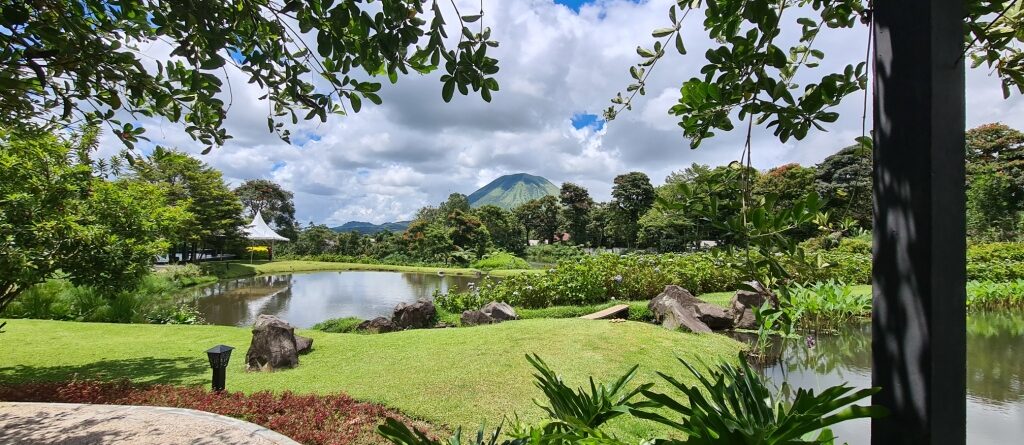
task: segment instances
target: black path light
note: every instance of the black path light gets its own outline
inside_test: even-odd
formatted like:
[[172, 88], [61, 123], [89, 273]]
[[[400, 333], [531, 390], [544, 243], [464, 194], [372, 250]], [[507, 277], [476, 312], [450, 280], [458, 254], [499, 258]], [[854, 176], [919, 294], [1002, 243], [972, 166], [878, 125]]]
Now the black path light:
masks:
[[225, 390], [226, 371], [230, 358], [231, 353], [234, 348], [226, 345], [218, 345], [206, 351], [212, 371], [212, 390], [219, 392]]

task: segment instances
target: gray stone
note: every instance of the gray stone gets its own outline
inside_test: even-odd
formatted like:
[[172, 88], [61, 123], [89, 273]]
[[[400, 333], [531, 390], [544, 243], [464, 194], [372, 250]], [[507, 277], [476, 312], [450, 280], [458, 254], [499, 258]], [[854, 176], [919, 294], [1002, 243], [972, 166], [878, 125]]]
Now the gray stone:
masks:
[[496, 321], [480, 310], [467, 310], [462, 313], [460, 318], [462, 326], [473, 326], [486, 324], [490, 324]]
[[397, 329], [390, 319], [383, 317], [378, 317], [371, 320], [367, 320], [358, 325], [356, 329], [358, 331], [364, 331], [370, 333], [384, 333], [396, 331]]
[[291, 368], [298, 365], [298, 351], [293, 327], [283, 320], [271, 315], [260, 314], [257, 318], [252, 330], [252, 338], [250, 346], [246, 354], [246, 361], [247, 369], [252, 370]]
[[304, 354], [310, 352], [312, 348], [313, 339], [297, 335], [295, 335], [295, 340], [297, 352], [299, 354]]
[[710, 328], [714, 330], [721, 330], [733, 328], [734, 323], [732, 315], [718, 306], [705, 302], [701, 302], [693, 305], [693, 308], [696, 318], [705, 324]]
[[775, 301], [775, 296], [760, 283], [756, 281], [743, 283], [754, 290], [744, 289], [738, 290], [734, 295], [730, 303], [730, 310], [733, 320], [733, 324], [736, 329], [756, 329], [756, 318], [753, 312], [754, 308], [759, 308], [767, 301]]
[[690, 292], [676, 285], [668, 285], [661, 294], [654, 297], [649, 303], [648, 307], [653, 315], [656, 322], [661, 323], [663, 327], [671, 330], [682, 329], [697, 333], [713, 332], [711, 328], [697, 317], [695, 306], [702, 301], [693, 296]]
[[437, 318], [437, 313], [434, 305], [431, 301], [421, 300], [414, 303], [399, 303], [394, 310], [391, 320], [397, 329], [417, 329], [428, 328], [433, 327]]
[[515, 320], [519, 318], [514, 309], [506, 303], [502, 302], [496, 302], [492, 301], [479, 310], [497, 322], [501, 322], [511, 320]]

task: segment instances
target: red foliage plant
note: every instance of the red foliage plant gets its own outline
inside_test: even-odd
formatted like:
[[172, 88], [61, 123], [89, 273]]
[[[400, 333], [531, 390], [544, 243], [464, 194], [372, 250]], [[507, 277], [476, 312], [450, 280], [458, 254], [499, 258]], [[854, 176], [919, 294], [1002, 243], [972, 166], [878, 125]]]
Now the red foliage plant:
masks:
[[46, 382], [15, 384], [0, 384], [0, 401], [47, 402], [163, 406], [200, 410], [240, 419], [260, 425], [285, 435], [301, 443], [311, 445], [342, 445], [388, 443], [374, 431], [385, 419], [390, 417], [431, 433], [437, 430], [421, 422], [415, 422], [395, 410], [376, 404], [359, 402], [344, 394], [320, 395], [300, 395], [289, 392], [277, 394], [268, 391], [246, 394], [239, 392], [214, 393], [200, 388], [163, 385], [135, 385], [128, 381], [110, 382], [84, 381], [75, 380], [66, 382]]

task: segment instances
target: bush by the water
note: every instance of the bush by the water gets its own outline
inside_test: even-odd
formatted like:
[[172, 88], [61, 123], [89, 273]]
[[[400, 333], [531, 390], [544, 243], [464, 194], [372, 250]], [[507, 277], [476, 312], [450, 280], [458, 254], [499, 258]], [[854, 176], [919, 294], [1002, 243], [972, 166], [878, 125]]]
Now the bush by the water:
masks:
[[91, 287], [73, 285], [65, 279], [52, 279], [28, 289], [5, 308], [2, 317], [84, 321], [89, 322], [200, 324], [204, 322], [194, 307], [174, 300], [184, 286], [180, 282], [192, 282], [188, 280], [176, 281], [172, 275], [158, 273], [145, 276], [136, 289], [117, 293], [113, 295], [105, 295]]
[[495, 251], [485, 255], [482, 258], [473, 263], [471, 267], [482, 270], [490, 270], [501, 269], [505, 270], [524, 269], [529, 269], [530, 265], [527, 261], [510, 253], [502, 251]]
[[1024, 243], [1000, 242], [994, 243], [973, 244], [968, 247], [967, 256], [967, 276], [968, 280], [999, 282], [1014, 281], [1024, 279]]
[[796, 308], [800, 325], [809, 328], [833, 329], [846, 324], [857, 318], [864, 317], [870, 314], [872, 306], [872, 296], [870, 292], [856, 292], [852, 286], [833, 280], [825, 282], [807, 285], [795, 285], [788, 288], [789, 302]]
[[969, 310], [1003, 309], [1010, 308], [1024, 308], [1024, 280], [1019, 279], [1013, 281], [1003, 282], [981, 281], [971, 281], [967, 283], [967, 306]]
[[363, 322], [362, 318], [354, 317], [345, 317], [343, 318], [336, 318], [323, 321], [314, 325], [311, 329], [325, 332], [336, 333], [349, 333], [356, 332], [357, 326]]
[[540, 245], [530, 246], [526, 249], [526, 259], [532, 262], [548, 264], [553, 264], [565, 261], [578, 259], [585, 256], [585, 252], [577, 246], [566, 244], [538, 244]]

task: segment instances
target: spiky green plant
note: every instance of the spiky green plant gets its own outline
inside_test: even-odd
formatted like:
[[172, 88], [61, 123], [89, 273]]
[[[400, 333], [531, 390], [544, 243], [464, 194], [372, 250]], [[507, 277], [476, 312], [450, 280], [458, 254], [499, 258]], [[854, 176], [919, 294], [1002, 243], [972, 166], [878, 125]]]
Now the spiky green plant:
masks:
[[812, 390], [798, 389], [792, 401], [784, 400], [772, 392], [741, 356], [740, 365], [722, 364], [712, 369], [707, 375], [685, 361], [679, 360], [699, 382], [699, 386], [688, 386], [661, 372], [657, 373], [680, 392], [688, 402], [683, 403], [684, 398], [645, 390], [642, 394], [660, 407], [675, 414], [666, 416], [664, 410], [654, 411], [635, 409], [631, 411], [633, 415], [664, 424], [686, 435], [685, 439], [658, 439], [659, 444], [771, 445], [832, 444], [836, 438], [828, 427], [847, 420], [886, 415], [883, 407], [853, 405], [858, 401], [877, 393], [879, 388], [857, 390], [844, 384], [827, 388], [818, 395]]

